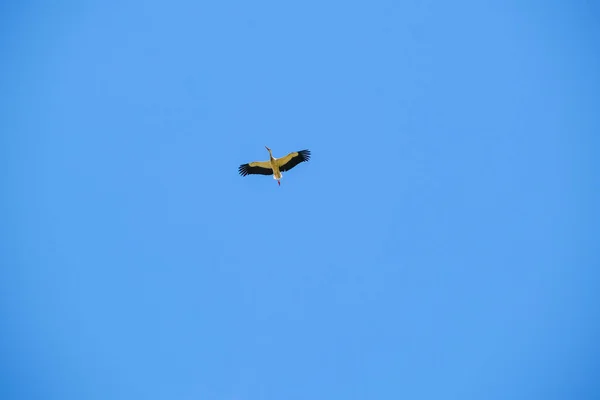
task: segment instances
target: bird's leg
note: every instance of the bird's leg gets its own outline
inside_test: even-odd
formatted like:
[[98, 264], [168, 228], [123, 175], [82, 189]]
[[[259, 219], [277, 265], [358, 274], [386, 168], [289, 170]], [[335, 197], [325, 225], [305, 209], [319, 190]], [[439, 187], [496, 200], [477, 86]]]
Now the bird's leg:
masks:
[[280, 185], [280, 180], [277, 180], [278, 184], [279, 187]]

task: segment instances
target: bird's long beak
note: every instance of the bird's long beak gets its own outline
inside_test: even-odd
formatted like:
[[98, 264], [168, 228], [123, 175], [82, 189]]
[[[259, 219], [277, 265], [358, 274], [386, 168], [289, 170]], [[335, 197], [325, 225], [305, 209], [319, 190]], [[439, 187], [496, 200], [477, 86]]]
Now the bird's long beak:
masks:
[[266, 146], [264, 147], [269, 151], [271, 151], [271, 149]]

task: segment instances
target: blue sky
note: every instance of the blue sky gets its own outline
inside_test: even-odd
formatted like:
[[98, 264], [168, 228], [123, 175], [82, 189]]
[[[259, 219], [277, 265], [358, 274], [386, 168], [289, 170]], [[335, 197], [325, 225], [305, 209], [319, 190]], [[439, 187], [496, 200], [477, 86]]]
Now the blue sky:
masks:
[[[600, 393], [595, 374], [599, 365], [598, 176], [600, 73], [598, 7], [590, 2], [364, 1], [152, 2], [14, 2], [0, 6], [0, 117], [2, 174], [0, 272], [0, 394], [3, 399], [424, 399], [592, 399]], [[237, 175], [239, 164], [267, 158], [266, 144], [278, 155], [307, 148], [314, 157], [284, 175], [280, 188], [271, 177]]]

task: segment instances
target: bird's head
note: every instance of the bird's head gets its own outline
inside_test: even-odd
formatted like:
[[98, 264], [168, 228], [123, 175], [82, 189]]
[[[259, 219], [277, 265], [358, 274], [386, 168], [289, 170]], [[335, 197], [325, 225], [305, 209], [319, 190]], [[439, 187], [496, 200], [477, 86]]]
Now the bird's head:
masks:
[[271, 152], [271, 149], [269, 147], [265, 146], [266, 149], [270, 152]]

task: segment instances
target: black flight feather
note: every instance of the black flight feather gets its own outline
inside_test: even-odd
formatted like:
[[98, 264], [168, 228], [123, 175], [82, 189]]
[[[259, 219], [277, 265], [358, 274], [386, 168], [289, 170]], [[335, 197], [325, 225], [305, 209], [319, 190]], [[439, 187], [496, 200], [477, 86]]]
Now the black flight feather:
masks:
[[297, 156], [291, 158], [291, 160], [285, 164], [281, 166], [280, 167], [280, 171], [283, 172], [288, 171], [295, 167], [297, 165], [302, 162], [305, 162], [309, 160], [311, 154], [309, 150], [303, 150], [298, 152]]
[[238, 169], [241, 176], [245, 176], [253, 174], [266, 175], [272, 175], [273, 173], [272, 168], [252, 167], [248, 164], [242, 164], [244, 165], [240, 165], [239, 169]]

